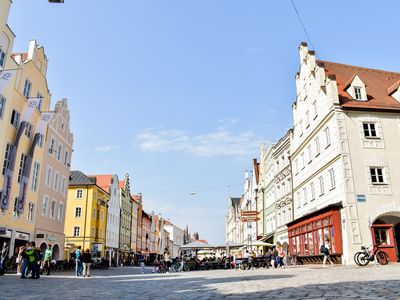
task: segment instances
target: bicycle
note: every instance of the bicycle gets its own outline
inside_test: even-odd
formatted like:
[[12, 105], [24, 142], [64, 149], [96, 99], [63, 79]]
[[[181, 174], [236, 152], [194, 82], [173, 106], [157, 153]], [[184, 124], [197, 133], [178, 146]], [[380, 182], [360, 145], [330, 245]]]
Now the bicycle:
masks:
[[368, 247], [361, 246], [361, 251], [357, 252], [354, 256], [354, 260], [357, 265], [360, 266], [365, 266], [369, 264], [369, 262], [374, 261], [375, 257], [376, 257], [377, 262], [382, 265], [386, 265], [388, 264], [390, 260], [388, 254], [380, 249], [378, 245], [375, 245], [371, 251]]

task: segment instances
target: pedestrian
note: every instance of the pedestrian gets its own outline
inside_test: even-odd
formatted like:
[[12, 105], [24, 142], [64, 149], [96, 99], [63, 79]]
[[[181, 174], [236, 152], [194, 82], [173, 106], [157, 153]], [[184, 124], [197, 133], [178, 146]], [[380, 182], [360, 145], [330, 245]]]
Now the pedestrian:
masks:
[[166, 268], [167, 272], [165, 273], [169, 274], [169, 269], [172, 263], [171, 258], [170, 252], [169, 252], [168, 248], [165, 248], [164, 253], [164, 260], [166, 264]]
[[277, 266], [277, 259], [278, 253], [276, 249], [276, 247], [272, 249], [271, 252], [271, 263], [273, 268], [276, 268]]
[[21, 254], [22, 258], [21, 271], [21, 277], [22, 279], [26, 279], [28, 274], [28, 267], [29, 263], [28, 256], [26, 252], [31, 246], [30, 247], [30, 243], [28, 243], [22, 248], [22, 252]]
[[159, 263], [157, 258], [156, 257], [153, 263], [153, 268], [152, 273], [158, 273], [159, 269]]
[[279, 243], [276, 248], [277, 250], [277, 255], [276, 259], [277, 263], [277, 267], [284, 268], [284, 265], [283, 260], [285, 256], [285, 255], [282, 245]]
[[81, 246], [78, 246], [78, 247], [75, 252], [75, 267], [76, 275], [77, 277], [82, 276], [83, 269], [82, 262], [82, 255]]
[[145, 258], [143, 254], [140, 254], [139, 258], [139, 262], [141, 269], [141, 274], [144, 274], [145, 272]]
[[[25, 252], [26, 252], [28, 265], [27, 267], [28, 269], [28, 273], [31, 271], [31, 275], [30, 279], [38, 279], [40, 278], [38, 261], [39, 263], [40, 259], [40, 258], [38, 249], [37, 249], [34, 241], [32, 241], [28, 243], [28, 247]], [[21, 276], [21, 278], [26, 278], [24, 272]]]
[[7, 242], [4, 242], [3, 245], [1, 252], [0, 261], [0, 275], [4, 275], [6, 271], [7, 267], [8, 260], [8, 256], [9, 250]]
[[320, 251], [323, 255], [323, 267], [326, 268], [326, 261], [329, 261], [332, 266], [334, 265], [331, 259], [330, 254], [330, 242], [329, 238], [326, 238], [325, 243], [321, 245], [320, 250]]
[[43, 264], [42, 267], [42, 271], [41, 273], [43, 274], [45, 267], [46, 269], [46, 274], [47, 276], [50, 275], [51, 264], [53, 253], [52, 245], [49, 243], [45, 251]]
[[90, 270], [92, 258], [89, 249], [86, 249], [82, 256], [83, 268], [83, 277], [90, 277]]
[[22, 275], [22, 265], [23, 257], [25, 248], [26, 247], [22, 246], [18, 248], [18, 252], [16, 260], [17, 268], [17, 275]]

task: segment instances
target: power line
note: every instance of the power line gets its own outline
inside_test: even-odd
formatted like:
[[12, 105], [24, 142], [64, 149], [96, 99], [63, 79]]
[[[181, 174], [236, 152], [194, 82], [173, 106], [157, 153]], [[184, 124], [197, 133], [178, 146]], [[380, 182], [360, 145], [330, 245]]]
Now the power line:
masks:
[[294, 0], [290, 0], [297, 15], [300, 23], [307, 38], [310, 44], [314, 51], [316, 50], [313, 44], [306, 28], [298, 11], [296, 6], [294, 2]]

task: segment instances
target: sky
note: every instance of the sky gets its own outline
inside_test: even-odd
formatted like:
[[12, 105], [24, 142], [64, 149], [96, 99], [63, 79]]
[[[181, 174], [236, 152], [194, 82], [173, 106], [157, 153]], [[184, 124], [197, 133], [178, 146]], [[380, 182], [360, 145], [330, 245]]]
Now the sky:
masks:
[[[191, 232], [198, 231], [201, 239], [218, 244], [225, 240], [225, 217], [228, 207], [228, 197], [243, 194], [244, 171], [252, 168], [252, 159], [259, 157], [260, 144], [277, 141], [292, 125], [291, 105], [296, 97], [294, 76], [299, 67], [298, 45], [307, 40], [290, 0], [269, 1], [261, 0], [117, 0], [65, 0], [65, 4], [50, 4], [45, 0], [14, 0], [8, 23], [16, 35], [14, 52], [27, 51], [29, 40], [34, 39], [45, 48], [49, 63], [47, 76], [53, 104], [59, 99], [67, 97], [71, 113], [71, 125], [74, 136], [72, 168], [88, 174], [117, 174], [121, 179], [129, 172], [132, 193], [143, 193], [144, 209], [149, 212], [153, 210], [182, 228], [188, 225]], [[400, 72], [400, 41], [398, 37], [400, 1], [345, 0], [329, 1], [308, 0], [304, 1], [294, 0], [301, 15], [319, 59]]]

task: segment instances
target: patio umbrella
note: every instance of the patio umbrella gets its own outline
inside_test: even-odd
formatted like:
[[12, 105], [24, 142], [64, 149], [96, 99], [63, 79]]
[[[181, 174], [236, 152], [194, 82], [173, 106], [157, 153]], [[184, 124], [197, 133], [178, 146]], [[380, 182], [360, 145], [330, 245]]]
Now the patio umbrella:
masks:
[[192, 250], [196, 252], [196, 257], [198, 251], [204, 249], [214, 249], [214, 246], [207, 243], [196, 241], [193, 242], [188, 244], [186, 244], [180, 247], [180, 250]]
[[244, 244], [244, 246], [266, 246], [273, 247], [277, 245], [261, 241], [256, 241], [252, 242]]

